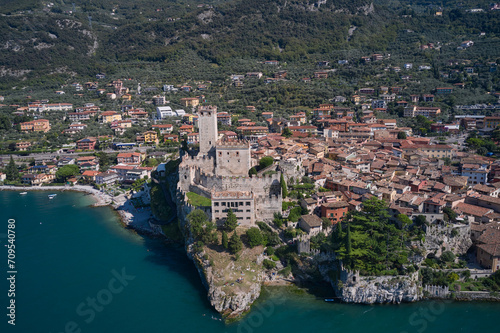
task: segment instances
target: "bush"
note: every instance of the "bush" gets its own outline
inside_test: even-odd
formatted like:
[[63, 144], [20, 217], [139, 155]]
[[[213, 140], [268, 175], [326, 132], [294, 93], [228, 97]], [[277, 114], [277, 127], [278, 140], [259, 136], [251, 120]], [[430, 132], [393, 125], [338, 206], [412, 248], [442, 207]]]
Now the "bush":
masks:
[[289, 276], [291, 272], [291, 266], [288, 266], [283, 269], [279, 271], [279, 274], [285, 277]]
[[272, 269], [276, 267], [276, 263], [270, 260], [266, 259], [264, 259], [263, 264], [264, 268], [268, 269]]
[[272, 157], [268, 156], [261, 158], [259, 162], [259, 169], [261, 170], [273, 164], [274, 163], [274, 159]]
[[246, 235], [248, 238], [248, 243], [251, 248], [252, 248], [259, 245], [264, 245], [264, 238], [261, 232], [258, 228], [254, 227], [252, 227], [246, 231]]
[[272, 247], [267, 247], [266, 250], [267, 255], [269, 256], [273, 256], [275, 252], [274, 248]]
[[455, 259], [455, 255], [450, 251], [446, 251], [441, 255], [440, 259], [444, 262], [453, 262]]

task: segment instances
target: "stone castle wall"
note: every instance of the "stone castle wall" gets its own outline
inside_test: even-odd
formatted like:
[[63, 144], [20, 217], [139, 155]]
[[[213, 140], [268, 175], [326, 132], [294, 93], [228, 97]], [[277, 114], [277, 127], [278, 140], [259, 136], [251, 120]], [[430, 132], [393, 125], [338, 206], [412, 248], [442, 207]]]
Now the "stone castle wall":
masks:
[[302, 165], [302, 160], [299, 159], [295, 161], [291, 160], [280, 161], [279, 163], [279, 167], [284, 176], [285, 180], [287, 181], [291, 179], [292, 178], [295, 180], [300, 179], [305, 175], [305, 171]]
[[237, 145], [224, 143], [216, 145], [216, 156], [217, 164], [216, 171], [217, 175], [226, 176], [244, 176], [248, 175], [249, 170], [251, 167], [251, 155], [249, 143], [235, 144]]
[[341, 268], [339, 281], [335, 287], [337, 295], [343, 302], [352, 303], [374, 304], [375, 303], [391, 303], [412, 302], [420, 300], [422, 297], [421, 286], [418, 277], [418, 271], [408, 276], [360, 276], [359, 272], [346, 270]]

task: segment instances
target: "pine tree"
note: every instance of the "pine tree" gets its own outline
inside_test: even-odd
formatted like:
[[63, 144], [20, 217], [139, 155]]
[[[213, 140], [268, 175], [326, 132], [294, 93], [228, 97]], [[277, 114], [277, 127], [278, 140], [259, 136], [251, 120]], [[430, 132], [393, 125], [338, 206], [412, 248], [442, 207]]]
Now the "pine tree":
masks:
[[228, 249], [228, 237], [226, 231], [223, 231], [222, 234], [222, 246], [226, 249]]
[[10, 160], [6, 168], [6, 179], [10, 181], [15, 181], [19, 179], [19, 172], [12, 156], [11, 154], [10, 159]]
[[287, 184], [286, 183], [284, 178], [283, 173], [281, 173], [280, 182], [280, 183], [282, 190], [282, 197], [285, 198], [288, 196]]
[[231, 209], [229, 209], [227, 213], [227, 217], [224, 223], [224, 226], [226, 230], [230, 231], [230, 232], [235, 230], [238, 224], [236, 215], [233, 213]]
[[235, 231], [230, 238], [228, 246], [229, 250], [232, 254], [235, 254], [239, 252], [243, 248], [243, 244], [240, 238], [237, 234]]

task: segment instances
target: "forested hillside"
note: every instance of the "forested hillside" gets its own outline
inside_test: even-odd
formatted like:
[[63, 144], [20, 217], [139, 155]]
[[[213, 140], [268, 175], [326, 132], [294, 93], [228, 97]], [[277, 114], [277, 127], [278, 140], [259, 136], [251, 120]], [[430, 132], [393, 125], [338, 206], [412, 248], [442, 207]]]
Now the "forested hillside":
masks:
[[[476, 46], [466, 56], [494, 62], [499, 56], [500, 12], [489, 10], [489, 2], [483, 1], [460, 2], [456, 1], [423, 1], [319, 0], [315, 2], [308, 0], [197, 1], [193, 0], [177, 1], [126, 0], [117, 2], [102, 0], [65, 2], [61, 1], [43, 2], [24, 0], [17, 1], [7, 0], [1, 5], [0, 36], [0, 87], [6, 87], [14, 81], [26, 79], [28, 83], [61, 82], [73, 76], [90, 77], [101, 71], [109, 73], [134, 63], [182, 64], [184, 60], [217, 65], [226, 73], [234, 69], [234, 59], [273, 60], [298, 64], [333, 58], [341, 58], [358, 61], [361, 56], [376, 52], [389, 52], [393, 59], [414, 59], [425, 57], [438, 68], [455, 53], [461, 41], [483, 34], [481, 40], [476, 41]], [[424, 54], [417, 48], [427, 43], [439, 45], [438, 52]], [[471, 13], [470, 8], [481, 8], [483, 12]]]

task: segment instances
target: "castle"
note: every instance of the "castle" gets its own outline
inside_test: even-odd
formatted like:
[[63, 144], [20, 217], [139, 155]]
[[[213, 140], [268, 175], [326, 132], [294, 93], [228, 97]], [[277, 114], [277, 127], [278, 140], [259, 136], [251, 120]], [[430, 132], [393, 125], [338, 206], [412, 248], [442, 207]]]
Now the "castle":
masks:
[[282, 211], [282, 201], [280, 181], [280, 172], [271, 175], [255, 176], [249, 176], [248, 172], [252, 165], [250, 147], [249, 142], [236, 140], [232, 141], [226, 141], [218, 136], [217, 121], [217, 106], [198, 106], [198, 120], [200, 143], [200, 148], [197, 156], [184, 156], [179, 166], [179, 176], [178, 191], [184, 195], [188, 192], [193, 192], [211, 199], [211, 217], [214, 222], [222, 223], [226, 216], [229, 208], [234, 212], [240, 225], [249, 227], [255, 225], [256, 221], [269, 221], [274, 218], [274, 214]]

